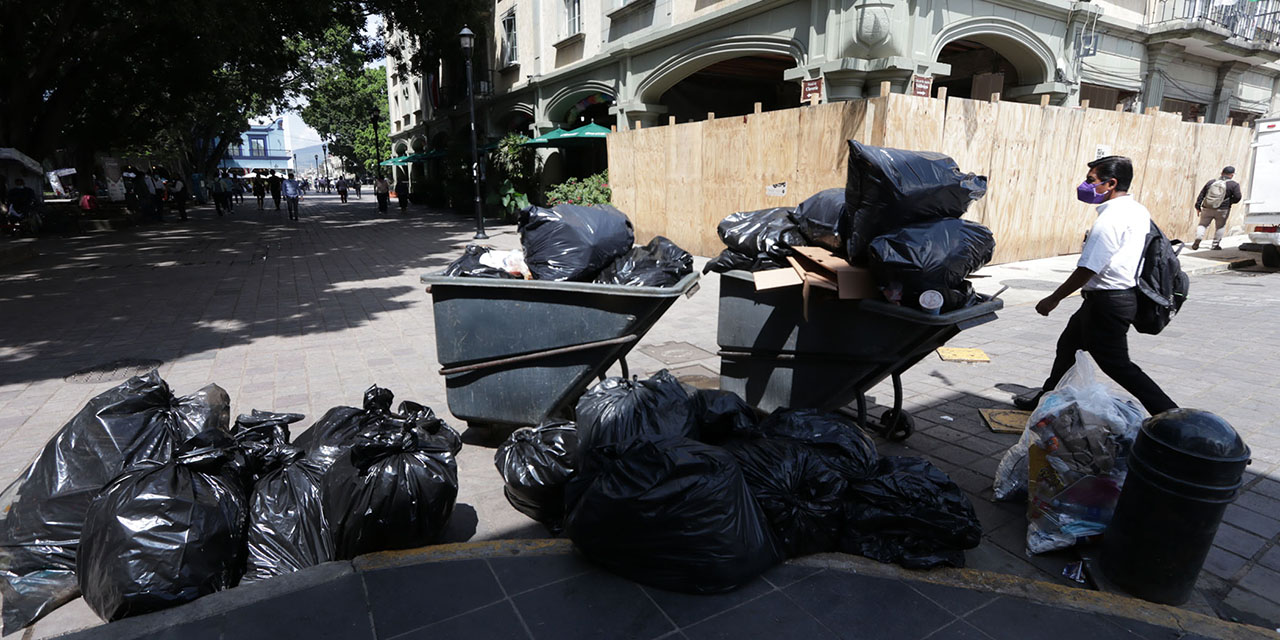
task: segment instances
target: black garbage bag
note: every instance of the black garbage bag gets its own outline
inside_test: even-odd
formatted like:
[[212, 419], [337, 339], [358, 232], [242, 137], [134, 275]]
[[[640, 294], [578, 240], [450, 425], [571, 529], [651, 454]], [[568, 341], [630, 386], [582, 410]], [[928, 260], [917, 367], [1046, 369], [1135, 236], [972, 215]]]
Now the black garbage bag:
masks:
[[534, 206], [525, 209], [520, 213], [519, 227], [527, 265], [534, 279], [564, 281], [591, 281], [608, 265], [631, 249], [634, 243], [634, 234], [631, 221], [623, 213], [608, 205], [594, 206], [556, 205], [550, 209]]
[[288, 425], [302, 420], [304, 415], [295, 413], [278, 413], [254, 409], [250, 414], [242, 414], [238, 416], [232, 429], [232, 435], [238, 447], [245, 457], [248, 474], [255, 480], [271, 469], [278, 467], [281, 463], [278, 458], [289, 450], [285, 447], [291, 439]]
[[422, 546], [435, 542], [446, 526], [454, 508], [458, 491], [458, 472], [454, 454], [441, 448], [442, 440], [423, 440], [416, 429], [389, 429], [378, 425], [357, 435], [354, 443], [325, 473], [322, 483], [323, 510], [334, 540], [335, 559], [350, 559], [365, 553]]
[[861, 555], [886, 563], [896, 563], [908, 568], [921, 569], [944, 565], [955, 567], [964, 567], [964, 550], [975, 548], [981, 541], [982, 529], [971, 503], [959, 487], [944, 473], [922, 458], [886, 456], [881, 461], [875, 477], [859, 482], [850, 483], [845, 506], [846, 522], [840, 545], [842, 551]]
[[601, 444], [620, 443], [640, 435], [693, 436], [696, 425], [692, 418], [692, 404], [687, 393], [675, 377], [664, 368], [646, 380], [611, 377], [596, 384], [581, 397], [576, 405], [577, 427], [580, 453]]
[[304, 451], [288, 444], [281, 444], [269, 458], [273, 466], [257, 480], [249, 499], [248, 532], [248, 559], [243, 581], [247, 583], [264, 580], [332, 560], [334, 552], [333, 540], [323, 512], [321, 490], [324, 468], [317, 462], [305, 457]]
[[588, 558], [623, 577], [658, 588], [687, 593], [719, 593], [737, 588], [783, 559], [762, 512], [752, 496], [734, 457], [724, 450], [685, 438], [642, 436], [624, 443], [603, 445], [587, 452], [577, 473], [570, 479], [566, 491], [566, 533]]
[[846, 193], [848, 226], [842, 233], [847, 256], [852, 263], [862, 264], [865, 260], [867, 246], [876, 237], [914, 223], [961, 216], [972, 201], [982, 198], [986, 191], [986, 177], [962, 173], [953, 159], [941, 153], [910, 151], [865, 145], [851, 139]]
[[390, 410], [395, 397], [390, 390], [373, 385], [364, 394], [363, 409], [336, 407], [331, 409], [309, 429], [293, 441], [294, 445], [307, 451], [307, 456], [327, 468], [354, 444], [358, 433], [380, 427], [394, 431], [408, 427], [419, 430], [424, 440], [438, 439], [437, 448], [448, 448], [454, 455], [461, 449], [462, 443], [457, 433], [436, 416], [430, 408], [410, 401], [402, 401], [396, 414]]
[[808, 245], [822, 247], [840, 255], [844, 255], [845, 247], [839, 235], [841, 229], [849, 227], [846, 212], [846, 189], [834, 188], [818, 192], [800, 203], [791, 215]]
[[93, 398], [52, 437], [26, 471], [0, 494], [0, 513], [5, 513], [0, 528], [0, 591], [3, 595], [4, 634], [11, 633], [40, 619], [78, 594], [75, 576], [76, 553], [90, 503], [106, 485], [126, 469], [142, 460], [168, 461], [180, 443], [206, 429], [226, 431], [230, 423], [230, 402], [227, 393], [216, 385], [209, 385], [192, 395], [176, 399], [156, 371], [127, 381]]
[[791, 216], [794, 210], [790, 208], [774, 208], [764, 210], [733, 213], [722, 220], [717, 227], [717, 232], [727, 248], [719, 257], [709, 262], [704, 271], [724, 272], [735, 269], [755, 271], [788, 266], [786, 257], [793, 254], [792, 247], [806, 245], [799, 228]]
[[993, 256], [995, 241], [991, 231], [983, 225], [962, 219], [947, 219], [911, 225], [872, 240], [869, 250], [869, 267], [877, 283], [889, 290], [900, 289], [902, 304], [919, 308], [919, 295], [929, 289], [943, 294], [942, 312], [971, 305], [976, 297], [970, 284], [965, 278], [989, 262]]
[[718, 444], [735, 435], [745, 435], [755, 432], [758, 421], [756, 411], [739, 396], [733, 392], [716, 389], [698, 389], [691, 394], [692, 410], [699, 440], [711, 444]]
[[504, 481], [504, 493], [509, 503], [517, 510], [544, 525], [553, 535], [557, 535], [563, 527], [565, 485], [574, 472], [578, 451], [578, 434], [573, 422], [551, 422], [534, 427], [526, 427], [515, 430], [506, 442], [499, 447], [495, 456], [495, 464]]
[[461, 450], [463, 445], [460, 435], [435, 414], [431, 408], [411, 401], [402, 401], [396, 412], [386, 424], [388, 428], [411, 429], [417, 434], [419, 445], [425, 450], [447, 452], [455, 457]]
[[514, 275], [504, 270], [485, 265], [480, 262], [480, 257], [491, 250], [488, 248], [473, 244], [469, 244], [464, 250], [464, 254], [447, 266], [442, 275], [456, 277], [474, 277], [504, 279], [516, 279]]
[[877, 472], [879, 460], [874, 442], [855, 422], [841, 415], [816, 409], [778, 409], [759, 423], [757, 433], [767, 438], [781, 438], [809, 444], [830, 468], [836, 471], [846, 480], [853, 481], [870, 477]]
[[723, 445], [738, 462], [748, 486], [759, 504], [777, 541], [789, 558], [832, 551], [837, 548], [844, 520], [843, 500], [848, 484], [840, 474], [827, 465], [823, 456], [812, 446], [802, 442], [780, 439], [734, 440]]
[[693, 256], [663, 236], [655, 236], [646, 246], [634, 248], [606, 267], [595, 280], [598, 283], [619, 285], [665, 287], [674, 285], [687, 275], [693, 272]]
[[234, 460], [239, 454], [231, 437], [221, 431], [208, 431], [189, 440], [173, 458], [166, 462], [142, 461], [116, 479], [91, 503], [78, 555], [76, 574], [87, 604], [104, 620], [113, 620], [172, 607], [236, 585], [244, 571], [247, 512], [242, 465]]

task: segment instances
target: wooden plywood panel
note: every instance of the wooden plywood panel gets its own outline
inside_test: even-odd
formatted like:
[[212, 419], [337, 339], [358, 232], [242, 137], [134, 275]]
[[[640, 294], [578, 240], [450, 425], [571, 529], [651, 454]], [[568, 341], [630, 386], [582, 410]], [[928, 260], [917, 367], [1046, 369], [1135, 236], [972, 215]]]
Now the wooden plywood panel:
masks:
[[[1190, 163], [1194, 168], [1194, 177], [1190, 182], [1187, 189], [1188, 202], [1193, 206], [1200, 189], [1207, 181], [1219, 176], [1223, 167], [1233, 162], [1229, 160], [1232, 154], [1231, 139], [1232, 129], [1223, 125], [1205, 124], [1197, 124], [1193, 156]], [[1188, 222], [1189, 231], [1183, 233], [1183, 238], [1194, 238], [1194, 226], [1198, 220], [1198, 214], [1195, 220]]]
[[1085, 171], [1085, 164], [1079, 160], [1081, 139], [1085, 124], [1085, 113], [1079, 109], [1050, 106], [1041, 108], [1041, 126], [1037, 138], [1039, 142], [1031, 160], [1039, 169], [1033, 179], [1036, 196], [1032, 206], [1035, 220], [1024, 236], [1030, 244], [1018, 253], [1024, 258], [1041, 257], [1076, 252], [1079, 247], [1079, 232], [1075, 218], [1079, 214], [1081, 205], [1075, 198], [1075, 188]]
[[[947, 101], [941, 147], [940, 151], [955, 159], [961, 170], [991, 177], [990, 166], [998, 105], [987, 101], [977, 101], [950, 97]], [[985, 224], [985, 211], [988, 197], [984, 197], [971, 205], [964, 216], [967, 219]]]
[[[1231, 127], [1227, 156], [1222, 164], [1235, 166], [1237, 172], [1234, 178], [1241, 186], [1242, 192], [1245, 200], [1249, 199], [1250, 195], [1248, 191], [1250, 166], [1252, 166], [1252, 145], [1255, 133], [1253, 129], [1248, 127]], [[1240, 217], [1231, 221], [1229, 225], [1239, 224], [1244, 212], [1243, 205], [1239, 205], [1235, 209]]]
[[703, 163], [704, 142], [702, 133], [705, 122], [692, 122], [671, 127], [665, 152], [667, 189], [667, 198], [663, 205], [667, 211], [667, 237], [683, 248], [697, 255], [714, 257], [724, 248], [716, 233], [716, 225], [720, 218], [711, 221], [705, 206]]
[[1034, 205], [1036, 195], [1029, 187], [1040, 168], [1031, 161], [1039, 149], [1035, 134], [1041, 127], [1042, 109], [1036, 105], [1002, 102], [998, 106], [986, 206], [985, 224], [996, 234], [997, 246], [993, 264], [1021, 260], [1035, 249], [1030, 240], [1032, 226], [1039, 221]]
[[934, 98], [899, 94], [891, 94], [885, 97], [883, 118], [877, 122], [883, 129], [882, 146], [919, 151], [937, 151], [939, 143], [943, 136], [946, 106], [946, 102]]
[[844, 187], [847, 180], [848, 140], [861, 138], [866, 128], [865, 120], [867, 111], [865, 101], [846, 101], [798, 109], [799, 118], [797, 123], [795, 189], [803, 197], [825, 189]]
[[[756, 209], [784, 206], [793, 206], [811, 194], [797, 187], [796, 180], [799, 130], [801, 109], [786, 109], [747, 116], [747, 133], [750, 145], [746, 160], [750, 165], [750, 173], [756, 186], [754, 192], [747, 192], [753, 199], [752, 207]], [[786, 190], [784, 195], [769, 195], [765, 186], [786, 183]]]
[[634, 223], [639, 212], [636, 207], [635, 190], [635, 181], [636, 177], [632, 162], [635, 155], [632, 143], [632, 137], [626, 132], [613, 132], [606, 139], [606, 148], [608, 164], [610, 171], [610, 187], [612, 192], [611, 201], [615, 207], [631, 216]]
[[1193, 214], [1191, 205], [1194, 197], [1192, 182], [1188, 178], [1187, 167], [1195, 161], [1191, 156], [1192, 149], [1184, 137], [1186, 132], [1180, 118], [1174, 114], [1160, 114], [1146, 117], [1153, 122], [1153, 129], [1141, 176], [1143, 188], [1141, 202], [1150, 211], [1153, 221], [1171, 237], [1185, 237]]
[[669, 214], [679, 215], [679, 212], [670, 212], [667, 207], [669, 185], [666, 167], [666, 152], [673, 127], [658, 127], [630, 132], [633, 153], [632, 157], [635, 189], [635, 212], [631, 212], [638, 242], [646, 242], [655, 235], [666, 235], [668, 228], [674, 225], [668, 219]]
[[763, 185], [753, 184], [755, 179], [750, 172], [746, 160], [750, 147], [746, 124], [739, 117], [706, 121], [702, 123], [702, 189], [701, 228], [713, 230], [724, 217], [734, 212], [755, 209], [757, 199], [754, 194], [755, 189], [763, 189]]

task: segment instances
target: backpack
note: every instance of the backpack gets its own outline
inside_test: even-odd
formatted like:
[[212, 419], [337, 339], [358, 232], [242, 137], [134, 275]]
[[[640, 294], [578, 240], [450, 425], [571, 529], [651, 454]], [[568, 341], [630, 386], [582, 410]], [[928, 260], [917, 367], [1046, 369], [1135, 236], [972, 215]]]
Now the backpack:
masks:
[[1146, 239], [1143, 255], [1138, 269], [1137, 286], [1137, 311], [1132, 324], [1139, 333], [1159, 334], [1178, 312], [1187, 298], [1189, 290], [1189, 277], [1181, 268], [1178, 257], [1182, 244], [1176, 249], [1153, 221]]
[[1221, 179], [1216, 179], [1210, 185], [1207, 190], [1205, 198], [1203, 200], [1203, 205], [1216, 209], [1221, 208], [1227, 197], [1227, 184], [1225, 180]]

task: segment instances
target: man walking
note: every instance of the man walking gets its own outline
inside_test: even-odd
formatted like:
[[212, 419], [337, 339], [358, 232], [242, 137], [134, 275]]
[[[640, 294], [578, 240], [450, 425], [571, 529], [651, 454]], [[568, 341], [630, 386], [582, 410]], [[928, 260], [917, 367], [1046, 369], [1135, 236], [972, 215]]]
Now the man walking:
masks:
[[181, 221], [185, 221], [188, 219], [186, 211], [186, 205], [187, 193], [186, 186], [179, 175], [168, 181], [166, 185], [168, 190], [170, 203], [177, 212]]
[[340, 176], [336, 183], [336, 189], [342, 203], [346, 203], [348, 196], [348, 184], [345, 176]]
[[281, 177], [273, 170], [268, 180], [268, 187], [276, 210], [279, 212], [280, 208], [282, 181]]
[[1211, 221], [1216, 224], [1212, 247], [1213, 250], [1221, 250], [1220, 244], [1224, 235], [1231, 206], [1242, 201], [1242, 194], [1239, 184], [1233, 180], [1235, 169], [1232, 165], [1223, 168], [1220, 177], [1208, 181], [1201, 190], [1195, 204], [1196, 211], [1201, 215], [1196, 232], [1196, 238], [1191, 248], [1198, 250]]
[[379, 212], [386, 213], [388, 209], [390, 185], [386, 179], [380, 174], [374, 182], [374, 190], [377, 201], [377, 208]]
[[289, 218], [291, 220], [299, 220], [298, 211], [299, 200], [301, 196], [301, 189], [293, 173], [289, 173], [287, 179], [283, 181], [283, 194], [286, 200]]
[[1077, 187], [1077, 199], [1097, 206], [1098, 217], [1088, 235], [1075, 271], [1052, 293], [1036, 305], [1037, 312], [1047, 317], [1062, 300], [1083, 287], [1081, 307], [1069, 320], [1059, 339], [1051, 372], [1037, 394], [1015, 398], [1014, 403], [1019, 409], [1033, 410], [1045, 392], [1054, 388], [1074, 363], [1076, 351], [1082, 349], [1090, 354], [1104, 373], [1139, 400], [1152, 416], [1177, 406], [1129, 357], [1127, 334], [1137, 310], [1137, 276], [1151, 222], [1149, 211], [1127, 193], [1134, 177], [1130, 158], [1119, 156], [1108, 156], [1088, 163], [1090, 170], [1084, 183]]
[[409, 202], [409, 185], [406, 179], [399, 179], [394, 187], [397, 197], [401, 215], [406, 214]]

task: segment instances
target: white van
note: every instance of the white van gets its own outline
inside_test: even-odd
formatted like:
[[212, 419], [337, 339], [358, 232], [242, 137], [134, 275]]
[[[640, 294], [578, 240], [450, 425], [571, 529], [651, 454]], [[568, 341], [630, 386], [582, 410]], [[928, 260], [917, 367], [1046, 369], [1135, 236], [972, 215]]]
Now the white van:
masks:
[[1266, 267], [1280, 267], [1280, 115], [1271, 115], [1255, 121], [1255, 134], [1253, 162], [1249, 177], [1249, 199], [1244, 203], [1247, 207], [1243, 223], [1247, 229], [1251, 227], [1249, 238], [1251, 242], [1263, 245], [1262, 262]]

